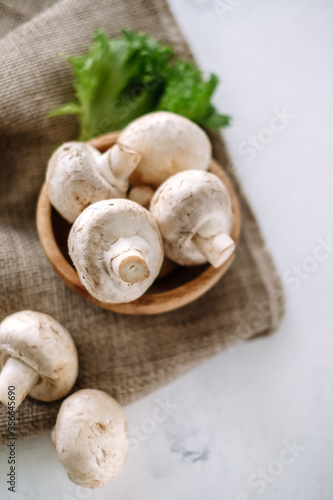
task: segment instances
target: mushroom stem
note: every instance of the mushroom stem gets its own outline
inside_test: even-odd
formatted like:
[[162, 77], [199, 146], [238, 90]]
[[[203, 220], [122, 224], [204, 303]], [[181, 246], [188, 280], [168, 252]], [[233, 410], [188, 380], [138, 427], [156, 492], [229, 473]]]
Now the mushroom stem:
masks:
[[152, 198], [154, 194], [154, 189], [151, 187], [147, 185], [138, 185], [140, 186], [135, 186], [129, 191], [128, 195], [128, 199], [135, 202], [148, 209]]
[[115, 177], [118, 179], [127, 181], [129, 177], [136, 168], [141, 160], [142, 159], [142, 155], [130, 148], [124, 145], [120, 144], [116, 144], [108, 151], [111, 169]]
[[0, 402], [7, 406], [8, 404], [8, 395], [9, 387], [14, 387], [15, 403], [15, 410], [17, 410], [30, 391], [37, 383], [40, 377], [38, 373], [31, 367], [19, 359], [10, 356], [5, 363], [0, 375]]
[[140, 252], [136, 250], [127, 250], [112, 260], [112, 268], [116, 275], [117, 275], [125, 282], [132, 284], [144, 281], [146, 279], [147, 279], [150, 273], [147, 263]]
[[200, 252], [213, 267], [219, 267], [228, 259], [235, 249], [235, 243], [229, 235], [218, 230], [213, 220], [208, 220], [197, 230], [196, 234], [192, 237], [192, 241], [197, 247]]
[[108, 269], [114, 273], [123, 281], [130, 284], [141, 282], [148, 278], [150, 274], [150, 270], [146, 258], [149, 253], [149, 247], [145, 241], [139, 236], [132, 236], [128, 238], [120, 238], [113, 244], [108, 252], [106, 252], [104, 256]]
[[235, 243], [230, 236], [224, 233], [221, 233], [216, 235], [209, 238], [205, 238], [196, 233], [193, 237], [192, 240], [196, 245], [198, 249], [207, 260], [213, 267], [219, 267], [231, 256], [235, 249]]
[[120, 144], [116, 144], [101, 155], [98, 151], [94, 156], [94, 166], [97, 171], [99, 171], [100, 175], [111, 184], [114, 184], [115, 179], [122, 182], [127, 182], [129, 177], [136, 168], [142, 157], [139, 153], [127, 147]]

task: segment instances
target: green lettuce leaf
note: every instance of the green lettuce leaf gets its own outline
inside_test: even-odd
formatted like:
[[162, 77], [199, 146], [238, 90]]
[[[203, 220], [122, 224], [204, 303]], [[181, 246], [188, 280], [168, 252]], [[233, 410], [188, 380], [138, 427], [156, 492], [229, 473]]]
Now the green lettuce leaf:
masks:
[[134, 119], [146, 113], [156, 110], [168, 110], [185, 116], [201, 125], [217, 129], [229, 123], [229, 117], [219, 114], [210, 102], [218, 82], [216, 75], [211, 75], [205, 80], [203, 73], [195, 67], [194, 63], [176, 58], [173, 49], [160, 43], [148, 35], [125, 30], [120, 38], [108, 39], [103, 30], [95, 30], [93, 40], [88, 52], [81, 56], [70, 56], [65, 58], [73, 67], [75, 100], [52, 111], [48, 116], [57, 116], [65, 114], [77, 114], [80, 126], [80, 140], [86, 140], [109, 131], [120, 130]]
[[182, 115], [199, 124], [210, 128], [217, 129], [229, 124], [230, 117], [228, 116], [219, 114], [210, 102], [214, 92], [219, 82], [218, 78], [215, 74], [211, 74], [208, 78], [205, 78], [202, 72], [190, 61], [184, 61], [178, 57], [168, 76], [164, 92], [158, 104], [157, 109], [171, 111]]

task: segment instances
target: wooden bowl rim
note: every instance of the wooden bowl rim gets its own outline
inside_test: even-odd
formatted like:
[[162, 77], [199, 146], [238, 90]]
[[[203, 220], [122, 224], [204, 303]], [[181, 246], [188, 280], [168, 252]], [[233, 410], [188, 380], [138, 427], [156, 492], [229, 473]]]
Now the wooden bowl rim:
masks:
[[[134, 301], [128, 303], [112, 304], [102, 302], [92, 297], [81, 283], [76, 271], [65, 258], [58, 246], [54, 234], [51, 215], [52, 207], [49, 199], [47, 184], [43, 183], [37, 204], [36, 218], [38, 235], [45, 253], [55, 271], [72, 290], [101, 308], [124, 314], [139, 315], [145, 315], [158, 314], [171, 311], [189, 304], [201, 296], [214, 286], [230, 267], [234, 259], [234, 253], [219, 269], [209, 266], [193, 279], [168, 291], [153, 293], [146, 293]], [[241, 225], [241, 214], [239, 201], [229, 177], [216, 160], [211, 159], [209, 170], [220, 178], [226, 186], [230, 194], [234, 217], [234, 223], [231, 234], [237, 246], [239, 240]], [[92, 139], [89, 143], [103, 152], [114, 144], [119, 136], [119, 132], [114, 132]]]

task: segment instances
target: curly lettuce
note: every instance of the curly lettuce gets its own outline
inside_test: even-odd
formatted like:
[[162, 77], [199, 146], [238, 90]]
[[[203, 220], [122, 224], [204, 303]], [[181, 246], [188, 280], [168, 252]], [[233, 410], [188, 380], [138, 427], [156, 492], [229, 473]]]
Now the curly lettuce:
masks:
[[74, 75], [74, 90], [75, 100], [62, 106], [51, 112], [48, 116], [57, 116], [67, 114], [74, 114], [78, 116], [80, 131], [79, 140], [85, 140], [110, 131], [120, 130], [137, 117], [156, 110], [165, 110], [180, 114], [205, 127], [216, 129], [229, 124], [229, 117], [219, 113], [211, 103], [212, 96], [218, 84], [218, 77], [214, 74], [205, 77], [192, 61], [186, 61], [176, 57], [172, 48], [161, 43], [147, 34], [124, 30], [122, 36], [118, 38], [108, 39], [103, 30], [95, 30], [92, 43], [87, 53], [81, 56], [67, 56], [66, 60], [71, 64]]

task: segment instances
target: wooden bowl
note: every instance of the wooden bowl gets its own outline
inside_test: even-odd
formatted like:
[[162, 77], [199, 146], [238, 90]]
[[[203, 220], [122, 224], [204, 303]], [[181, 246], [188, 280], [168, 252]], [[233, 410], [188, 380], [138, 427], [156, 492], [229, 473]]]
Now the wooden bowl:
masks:
[[[216, 284], [220, 278], [224, 275], [234, 260], [234, 254], [220, 268], [215, 268], [207, 264], [190, 267], [177, 266], [175, 270], [163, 278], [158, 278], [145, 294], [133, 302], [117, 304], [104, 303], [92, 297], [81, 283], [77, 273], [72, 264], [67, 249], [67, 240], [71, 225], [61, 217], [51, 205], [46, 184], [44, 183], [41, 190], [37, 206], [37, 227], [39, 238], [47, 257], [54, 269], [63, 281], [75, 292], [102, 308], [124, 314], [139, 315], [148, 315], [164, 313], [187, 305], [201, 296]], [[237, 244], [240, 235], [241, 217], [238, 199], [228, 176], [215, 160], [211, 160], [209, 171], [218, 176], [226, 186], [230, 194], [234, 215], [234, 224], [231, 232], [231, 236]], [[115, 132], [103, 135], [90, 141], [93, 146], [103, 152], [116, 142], [119, 134]]]

